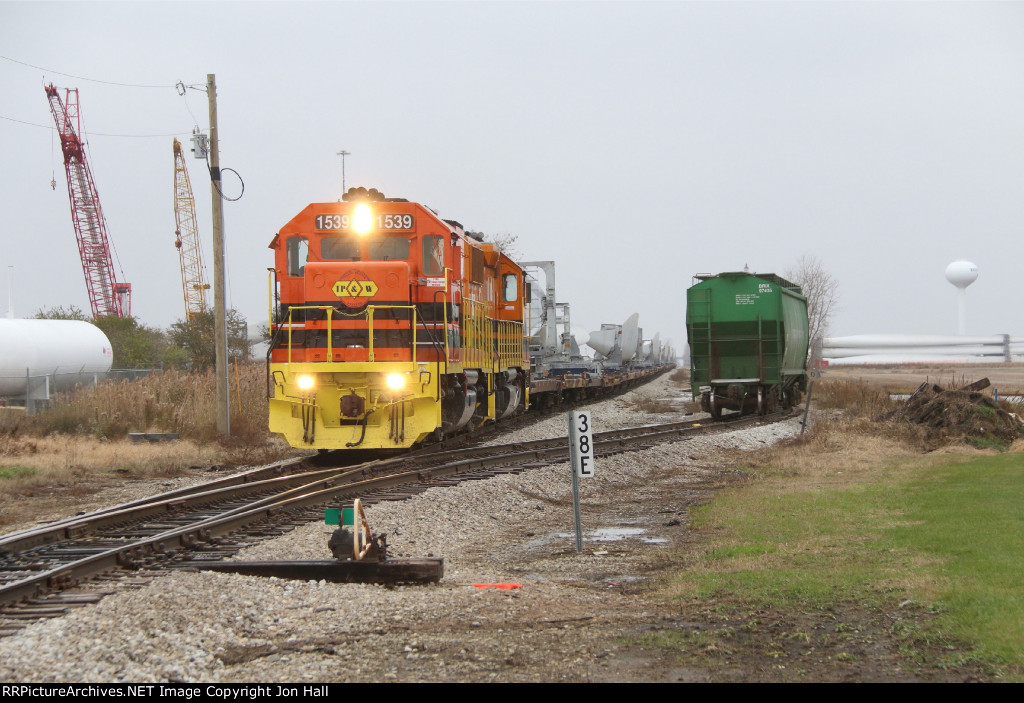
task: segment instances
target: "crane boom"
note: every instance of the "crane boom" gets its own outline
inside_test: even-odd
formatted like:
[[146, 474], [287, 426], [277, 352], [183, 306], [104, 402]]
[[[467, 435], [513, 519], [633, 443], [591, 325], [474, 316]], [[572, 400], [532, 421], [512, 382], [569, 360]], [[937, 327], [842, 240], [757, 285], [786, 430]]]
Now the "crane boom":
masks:
[[186, 319], [190, 319], [194, 314], [206, 312], [206, 292], [210, 287], [205, 280], [193, 195], [181, 144], [178, 140], [174, 138], [173, 147], [175, 164], [174, 179], [174, 205], [176, 228], [176, 236], [175, 245], [178, 249], [181, 263], [182, 281], [186, 312]]
[[80, 138], [80, 115], [77, 89], [65, 89], [65, 100], [62, 101], [57, 88], [52, 83], [45, 89], [60, 138], [64, 159], [72, 217], [93, 316], [112, 315], [119, 317], [131, 316], [131, 284], [117, 281], [110, 250], [109, 240], [97, 190], [86, 158], [84, 146]]

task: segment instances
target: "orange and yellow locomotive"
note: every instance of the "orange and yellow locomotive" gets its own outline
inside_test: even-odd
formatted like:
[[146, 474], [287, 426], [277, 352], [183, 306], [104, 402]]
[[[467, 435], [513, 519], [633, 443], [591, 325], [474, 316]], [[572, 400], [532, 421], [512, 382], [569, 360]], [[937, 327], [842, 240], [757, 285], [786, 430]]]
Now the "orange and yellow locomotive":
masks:
[[279, 433], [294, 447], [323, 449], [400, 449], [506, 417], [528, 407], [529, 365], [523, 330], [524, 279], [522, 269], [495, 247], [420, 204], [384, 196], [374, 189], [352, 188], [340, 202], [310, 204], [279, 231], [270, 244], [276, 255], [271, 281], [271, 345], [268, 357], [271, 431]]

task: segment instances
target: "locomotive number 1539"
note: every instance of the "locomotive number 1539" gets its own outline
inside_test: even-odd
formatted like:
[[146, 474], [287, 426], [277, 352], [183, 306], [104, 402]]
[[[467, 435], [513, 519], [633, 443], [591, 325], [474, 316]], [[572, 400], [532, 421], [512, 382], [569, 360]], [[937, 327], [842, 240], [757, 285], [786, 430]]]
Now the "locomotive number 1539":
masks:
[[[410, 214], [389, 214], [377, 214], [374, 223], [377, 230], [392, 231], [399, 231], [412, 230], [414, 226], [414, 216]], [[348, 214], [322, 214], [314, 216], [314, 224], [316, 229], [329, 231], [348, 230], [352, 225], [352, 217]]]

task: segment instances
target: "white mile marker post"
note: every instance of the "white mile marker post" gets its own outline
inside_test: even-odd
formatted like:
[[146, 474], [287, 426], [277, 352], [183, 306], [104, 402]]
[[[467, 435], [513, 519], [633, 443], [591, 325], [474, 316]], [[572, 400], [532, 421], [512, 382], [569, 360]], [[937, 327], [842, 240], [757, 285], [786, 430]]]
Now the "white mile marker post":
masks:
[[570, 454], [576, 542], [576, 553], [582, 553], [582, 531], [579, 492], [579, 478], [586, 478], [594, 475], [594, 451], [592, 427], [590, 413], [585, 411], [572, 411], [567, 414], [569, 434]]

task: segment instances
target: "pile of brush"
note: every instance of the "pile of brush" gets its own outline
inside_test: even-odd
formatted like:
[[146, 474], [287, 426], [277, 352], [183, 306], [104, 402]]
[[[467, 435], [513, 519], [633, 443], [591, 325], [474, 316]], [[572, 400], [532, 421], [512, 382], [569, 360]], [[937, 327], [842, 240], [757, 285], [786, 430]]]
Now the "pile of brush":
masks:
[[926, 426], [930, 438], [947, 437], [960, 435], [975, 445], [1005, 447], [1024, 434], [1024, 427], [1015, 414], [1010, 412], [982, 391], [990, 385], [989, 378], [984, 378], [955, 389], [944, 389], [935, 384], [923, 383], [902, 406], [890, 415], [891, 418]]

